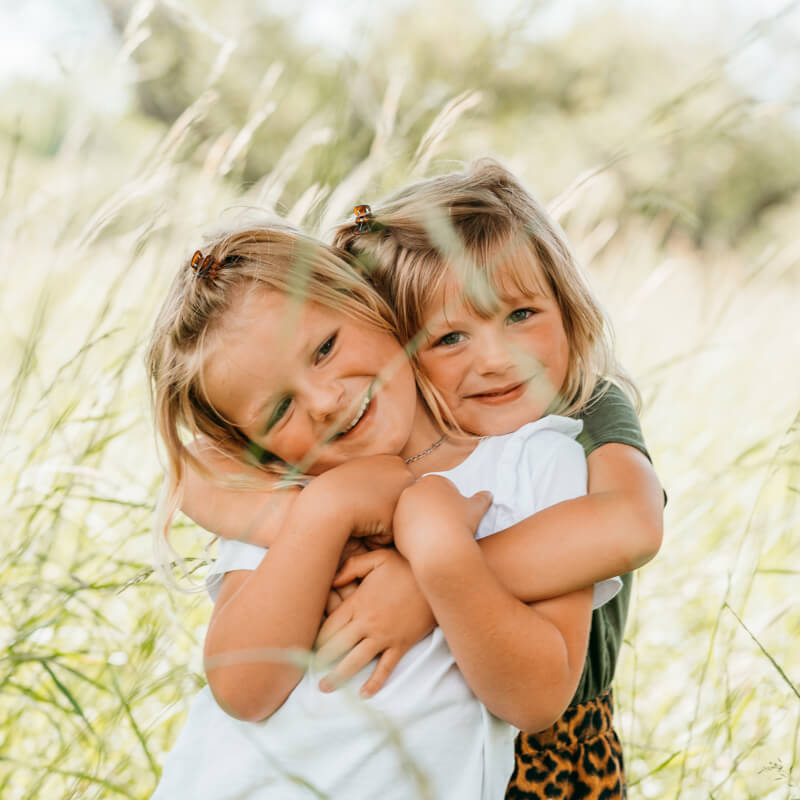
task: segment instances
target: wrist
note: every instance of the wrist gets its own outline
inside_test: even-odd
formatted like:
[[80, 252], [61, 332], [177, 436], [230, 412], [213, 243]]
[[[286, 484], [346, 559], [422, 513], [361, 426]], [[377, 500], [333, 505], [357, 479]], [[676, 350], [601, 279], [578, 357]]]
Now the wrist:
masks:
[[288, 521], [289, 528], [309, 528], [315, 531], [315, 536], [324, 537], [326, 541], [331, 539], [343, 548], [353, 528], [352, 512], [346, 503], [341, 503], [342, 492], [337, 492], [334, 482], [326, 481], [324, 475], [316, 478], [300, 493], [295, 503]]

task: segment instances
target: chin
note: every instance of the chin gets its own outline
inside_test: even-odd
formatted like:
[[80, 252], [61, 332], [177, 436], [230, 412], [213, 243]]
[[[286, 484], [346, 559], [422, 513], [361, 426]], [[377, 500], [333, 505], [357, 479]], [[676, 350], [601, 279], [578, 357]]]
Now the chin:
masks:
[[528, 413], [498, 413], [491, 415], [481, 415], [481, 419], [468, 420], [456, 420], [459, 424], [471, 433], [482, 436], [498, 436], [513, 433], [524, 425], [539, 419], [541, 415], [532, 411]]

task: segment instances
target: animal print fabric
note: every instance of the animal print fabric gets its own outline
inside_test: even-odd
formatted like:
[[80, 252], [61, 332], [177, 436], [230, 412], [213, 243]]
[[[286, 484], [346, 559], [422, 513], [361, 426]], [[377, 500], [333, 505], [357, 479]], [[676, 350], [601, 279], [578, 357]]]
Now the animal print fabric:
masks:
[[506, 793], [506, 800], [619, 800], [627, 797], [621, 745], [613, 726], [613, 694], [609, 691], [596, 698], [583, 703], [570, 706], [553, 726], [538, 733], [520, 733], [515, 742], [515, 766]]

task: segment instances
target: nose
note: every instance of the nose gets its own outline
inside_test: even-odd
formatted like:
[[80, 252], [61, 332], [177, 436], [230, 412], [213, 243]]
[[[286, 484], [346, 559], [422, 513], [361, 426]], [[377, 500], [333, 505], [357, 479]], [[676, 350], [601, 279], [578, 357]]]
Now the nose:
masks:
[[309, 414], [315, 421], [326, 423], [333, 421], [344, 409], [344, 389], [340, 382], [335, 380], [321, 380], [307, 386], [307, 396], [306, 400]]
[[480, 338], [475, 357], [475, 367], [480, 374], [489, 375], [495, 374], [500, 375], [508, 372], [516, 366], [510, 348], [498, 331], [486, 331]]

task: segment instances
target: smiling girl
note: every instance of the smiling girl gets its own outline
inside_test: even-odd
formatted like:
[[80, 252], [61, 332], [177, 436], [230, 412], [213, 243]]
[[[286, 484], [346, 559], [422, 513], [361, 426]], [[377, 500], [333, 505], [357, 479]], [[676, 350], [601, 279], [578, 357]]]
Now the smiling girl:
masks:
[[[351, 252], [396, 311], [401, 341], [409, 345], [430, 405], [446, 409], [455, 427], [480, 436], [507, 434], [547, 413], [575, 416], [585, 424], [580, 438], [588, 460], [588, 495], [539, 512], [504, 534], [487, 539], [483, 552], [509, 587], [533, 601], [622, 574], [624, 590], [593, 613], [589, 652], [578, 689], [563, 717], [548, 730], [521, 734], [516, 740], [516, 764], [507, 797], [622, 798], [626, 793], [621, 744], [613, 727], [611, 685], [623, 637], [634, 570], [652, 558], [661, 544], [663, 494], [648, 455], [630, 396], [636, 391], [615, 360], [609, 324], [583, 277], [559, 226], [513, 175], [492, 159], [481, 159], [464, 169], [405, 187], [372, 211], [362, 206], [355, 220], [339, 229], [334, 242]], [[360, 587], [325, 623], [324, 637], [350, 626], [368, 640], [376, 626], [366, 621], [372, 600]], [[391, 649], [407, 641], [406, 621], [397, 614], [382, 624], [381, 645]], [[340, 573], [339, 583], [364, 576], [370, 558], [362, 555]], [[522, 549], [530, 560], [518, 560]]]
[[[214, 573], [222, 576], [205, 646], [208, 687], [197, 696], [155, 798], [304, 797], [313, 792], [333, 797], [501, 798], [513, 763], [512, 728], [542, 728], [560, 715], [575, 690], [584, 659], [593, 593], [585, 588], [530, 606], [516, 598], [491, 570], [473, 536], [491, 500], [485, 493], [468, 498], [488, 459], [507, 463], [487, 484], [499, 495], [516, 480], [532, 487], [522, 513], [526, 515], [585, 492], [585, 463], [570, 426], [542, 420], [520, 436], [483, 440], [447, 435], [417, 392], [411, 366], [393, 332], [394, 317], [388, 306], [337, 252], [285, 228], [272, 226], [219, 237], [179, 272], [159, 316], [149, 353], [156, 419], [170, 459], [162, 536], [180, 499], [189, 464], [202, 471], [209, 464], [183, 442], [201, 434], [228, 463], [258, 451], [262, 473], [274, 484], [290, 467], [314, 477], [303, 489], [289, 489], [283, 497], [280, 530], [268, 550], [234, 541], [222, 542]], [[312, 648], [344, 546], [351, 537], [383, 535], [392, 530], [397, 551], [381, 551], [383, 574], [415, 578], [417, 602], [405, 608], [429, 630], [431, 608], [440, 626], [407, 651], [381, 693], [361, 703], [347, 691], [323, 693], [317, 685], [324, 671], [295, 656]], [[496, 514], [497, 525], [482, 523], [482, 537], [509, 523], [509, 514]], [[455, 486], [438, 475], [411, 482], [432, 469], [453, 480]]]

